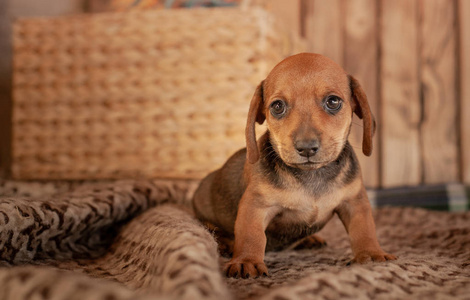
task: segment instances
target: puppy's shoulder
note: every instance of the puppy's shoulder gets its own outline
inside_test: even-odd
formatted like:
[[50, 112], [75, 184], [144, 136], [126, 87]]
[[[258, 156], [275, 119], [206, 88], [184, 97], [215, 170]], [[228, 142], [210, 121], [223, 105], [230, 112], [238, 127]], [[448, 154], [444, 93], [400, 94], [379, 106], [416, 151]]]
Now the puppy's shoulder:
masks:
[[212, 183], [212, 192], [216, 194], [227, 196], [231, 198], [239, 198], [244, 190], [246, 185], [245, 182], [244, 170], [246, 161], [246, 147], [238, 151], [231, 156], [225, 163], [221, 168], [214, 173], [214, 177]]
[[235, 176], [241, 176], [243, 172], [246, 161], [246, 155], [247, 151], [246, 148], [242, 148], [233, 154], [224, 164], [219, 170], [218, 172], [218, 176], [223, 176], [221, 177], [229, 176], [233, 178]]

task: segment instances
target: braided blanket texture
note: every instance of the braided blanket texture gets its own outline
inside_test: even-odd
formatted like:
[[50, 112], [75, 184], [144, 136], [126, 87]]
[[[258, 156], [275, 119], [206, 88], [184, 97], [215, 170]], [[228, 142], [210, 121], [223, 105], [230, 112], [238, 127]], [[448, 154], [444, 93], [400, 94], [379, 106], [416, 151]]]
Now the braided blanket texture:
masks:
[[470, 212], [455, 213], [430, 211], [416, 208], [381, 208], [376, 211], [375, 216], [379, 240], [385, 250], [399, 256], [399, 260], [383, 263], [370, 263], [362, 265], [347, 265], [352, 256], [347, 235], [339, 219], [335, 218], [318, 234], [327, 240], [328, 246], [318, 249], [271, 252], [266, 253], [266, 263], [270, 272], [270, 276], [253, 279], [227, 279], [222, 274], [221, 267], [226, 259], [218, 257], [216, 241], [211, 233], [195, 220], [190, 209], [190, 199], [198, 183], [191, 181], [133, 181], [129, 180], [94, 184], [7, 182], [0, 182], [0, 299], [256, 299], [470, 299]]

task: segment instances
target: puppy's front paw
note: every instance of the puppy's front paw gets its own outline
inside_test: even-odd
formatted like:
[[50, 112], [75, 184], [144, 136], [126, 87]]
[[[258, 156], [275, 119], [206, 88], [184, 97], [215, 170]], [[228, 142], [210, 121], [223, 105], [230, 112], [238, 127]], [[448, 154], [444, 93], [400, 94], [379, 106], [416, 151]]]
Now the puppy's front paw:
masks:
[[255, 278], [261, 276], [268, 276], [268, 271], [266, 266], [263, 261], [258, 263], [249, 261], [233, 259], [227, 263], [224, 268], [224, 271], [227, 277], [242, 278], [251, 278], [249, 277]]
[[381, 250], [369, 251], [365, 250], [367, 251], [362, 251], [356, 254], [354, 258], [348, 265], [354, 263], [358, 263], [363, 264], [371, 261], [376, 262], [382, 262], [392, 260], [396, 260], [397, 258], [395, 255], [389, 254]]

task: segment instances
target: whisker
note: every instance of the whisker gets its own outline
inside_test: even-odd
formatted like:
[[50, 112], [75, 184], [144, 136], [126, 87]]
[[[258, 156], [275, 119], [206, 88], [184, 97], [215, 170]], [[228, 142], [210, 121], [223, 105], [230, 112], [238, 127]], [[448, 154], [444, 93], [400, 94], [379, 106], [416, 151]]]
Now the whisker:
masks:
[[272, 158], [276, 159], [277, 156], [275, 150], [271, 147], [269, 150], [268, 148], [269, 152], [265, 153], [264, 157], [268, 159], [271, 158], [272, 160]]

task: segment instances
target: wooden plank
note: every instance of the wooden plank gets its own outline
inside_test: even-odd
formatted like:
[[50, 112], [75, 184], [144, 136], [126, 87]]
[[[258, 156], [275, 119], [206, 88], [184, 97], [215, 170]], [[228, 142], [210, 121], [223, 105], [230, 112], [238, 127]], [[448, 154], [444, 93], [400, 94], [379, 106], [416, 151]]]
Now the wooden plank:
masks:
[[332, 0], [328, 1], [320, 0], [309, 0], [304, 3], [303, 8], [305, 11], [301, 13], [304, 15], [304, 33], [307, 40], [307, 47], [308, 51], [324, 55], [332, 59], [339, 64], [343, 65], [343, 17], [341, 2], [340, 0]]
[[[366, 93], [372, 112], [376, 117], [378, 114], [378, 51], [377, 28], [378, 22], [376, 0], [349, 0], [344, 2], [345, 18], [345, 30], [344, 35], [346, 47], [344, 49], [344, 67], [347, 72], [358, 79]], [[356, 150], [361, 166], [365, 185], [371, 188], [376, 188], [379, 184], [379, 173], [378, 169], [379, 157], [379, 146], [377, 134], [375, 138], [374, 149], [372, 157], [367, 157], [362, 154], [362, 121], [356, 117], [354, 118], [350, 137], [350, 142]], [[380, 120], [377, 120], [377, 124], [380, 124]]]
[[283, 0], [271, 0], [266, 2], [267, 5], [267, 9], [275, 15], [277, 19], [281, 21], [292, 33], [300, 34], [301, 29], [301, 19], [300, 15], [301, 11], [301, 0], [291, 0], [287, 1]]
[[414, 0], [398, 0], [394, 1], [382, 0], [380, 4], [381, 21], [381, 69], [380, 73], [381, 83], [381, 108], [379, 120], [381, 120], [381, 186], [386, 187], [414, 185], [421, 183], [420, 145], [419, 140], [420, 110], [420, 99], [418, 69], [418, 2]]
[[9, 0], [0, 0], [0, 83], [0, 178], [4, 178], [7, 177], [9, 172], [11, 159], [11, 79], [12, 81], [11, 74], [12, 67], [11, 60], [11, 27], [9, 13]]
[[462, 179], [465, 184], [470, 184], [470, 102], [470, 1], [466, 0], [459, 0], [458, 5], [459, 18], [460, 60], [460, 119], [461, 123], [460, 125], [462, 164], [461, 162], [462, 170]]
[[456, 70], [457, 66], [456, 51], [455, 1], [441, 0], [420, 0], [420, 13], [421, 24], [420, 28], [421, 44], [421, 81], [423, 97], [423, 116], [421, 128], [423, 169], [423, 178], [425, 184], [433, 184], [458, 181], [459, 165], [457, 139], [457, 115]]

